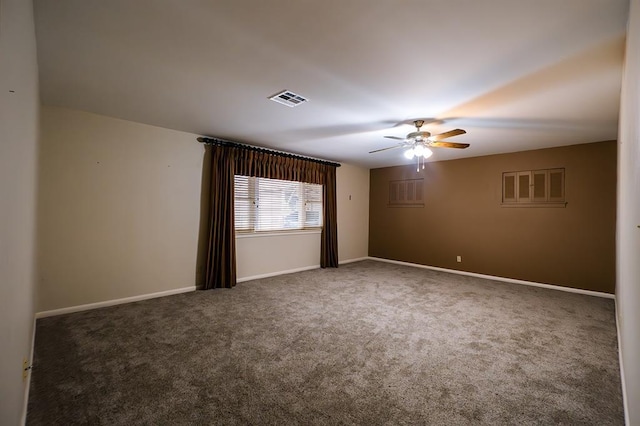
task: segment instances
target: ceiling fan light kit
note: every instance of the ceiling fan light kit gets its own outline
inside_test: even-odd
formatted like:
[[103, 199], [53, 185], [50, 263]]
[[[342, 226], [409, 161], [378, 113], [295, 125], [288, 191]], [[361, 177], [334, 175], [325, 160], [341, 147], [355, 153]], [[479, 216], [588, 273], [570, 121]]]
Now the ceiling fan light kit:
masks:
[[423, 170], [425, 167], [425, 160], [430, 157], [433, 153], [430, 148], [434, 147], [439, 148], [451, 148], [464, 149], [469, 147], [469, 144], [452, 142], [438, 142], [453, 136], [465, 134], [467, 132], [462, 129], [456, 129], [446, 132], [434, 135], [429, 132], [419, 130], [424, 124], [424, 120], [415, 120], [414, 125], [417, 131], [409, 133], [405, 138], [393, 136], [386, 136], [384, 137], [403, 141], [395, 146], [380, 149], [369, 152], [374, 153], [397, 148], [409, 148], [404, 152], [404, 156], [409, 159], [417, 158], [417, 171], [419, 171], [421, 162]]
[[420, 169], [420, 164], [422, 164], [422, 169], [426, 168], [425, 167], [425, 160], [430, 157], [433, 153], [432, 151], [421, 143], [416, 143], [415, 145], [404, 152], [404, 156], [408, 159], [413, 159], [415, 156], [417, 163], [417, 171], [421, 170]]
[[422, 143], [417, 143], [404, 152], [404, 156], [408, 159], [412, 159], [415, 157], [421, 157], [428, 158], [434, 153]]

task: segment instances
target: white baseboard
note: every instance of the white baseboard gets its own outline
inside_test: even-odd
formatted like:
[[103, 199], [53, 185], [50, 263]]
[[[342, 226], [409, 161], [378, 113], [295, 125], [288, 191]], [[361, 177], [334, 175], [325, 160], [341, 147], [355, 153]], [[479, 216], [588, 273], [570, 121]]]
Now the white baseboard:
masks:
[[339, 265], [357, 262], [365, 260], [367, 260], [370, 258], [367, 256], [364, 257], [356, 258], [339, 261]]
[[[172, 290], [112, 300], [81, 305], [39, 312], [34, 315], [36, 319], [94, 309], [143, 300], [160, 297], [183, 293], [191, 291], [195, 291], [198, 288], [194, 286]], [[316, 269], [320, 268], [320, 265], [309, 266], [262, 274], [239, 278], [237, 280], [238, 283], [264, 278]], [[345, 264], [369, 259], [367, 257], [352, 259], [341, 261], [340, 264]]]
[[576, 293], [599, 297], [614, 299], [616, 297], [612, 294], [606, 293], [573, 288], [529, 281], [489, 275], [470, 272], [444, 268], [424, 265], [406, 262], [374, 257], [368, 257], [368, 259], [384, 262], [397, 264], [451, 273], [469, 276], [486, 279], [500, 281], [517, 284], [539, 287], [567, 292]]
[[620, 328], [619, 326], [617, 297], [614, 299], [615, 303], [615, 313], [616, 327], [618, 348], [619, 362], [620, 371], [623, 402], [624, 415], [625, 419], [625, 425], [629, 425], [629, 411], [628, 398], [626, 390], [626, 386], [624, 370], [622, 352], [622, 345]]
[[[259, 279], [294, 273], [299, 272], [316, 269], [320, 269], [320, 265], [313, 265], [309, 266], [303, 267], [280, 271], [273, 272], [262, 274], [239, 278], [235, 282], [239, 283]], [[369, 259], [369, 257], [362, 257], [358, 258], [350, 259], [339, 261], [339, 265], [346, 264], [361, 261]]]
[[239, 278], [235, 282], [239, 283], [259, 279], [288, 274], [299, 272], [316, 269], [320, 269], [320, 265], [314, 265], [308, 266], [288, 270], [272, 272], [268, 273]]
[[35, 315], [36, 319], [59, 315], [83, 311], [133, 302], [166, 296], [189, 292], [197, 290], [195, 286], [187, 287], [159, 292], [134, 296], [118, 299], [110, 300], [99, 302], [68, 307], [64, 308], [38, 312]]

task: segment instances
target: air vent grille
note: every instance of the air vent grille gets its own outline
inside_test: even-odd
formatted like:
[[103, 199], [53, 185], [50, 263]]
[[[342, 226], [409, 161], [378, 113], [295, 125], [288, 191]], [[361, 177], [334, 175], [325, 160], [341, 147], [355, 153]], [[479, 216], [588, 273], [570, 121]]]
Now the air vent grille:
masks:
[[287, 90], [283, 91], [268, 98], [269, 99], [289, 107], [294, 107], [299, 105], [308, 101], [308, 99], [304, 97]]

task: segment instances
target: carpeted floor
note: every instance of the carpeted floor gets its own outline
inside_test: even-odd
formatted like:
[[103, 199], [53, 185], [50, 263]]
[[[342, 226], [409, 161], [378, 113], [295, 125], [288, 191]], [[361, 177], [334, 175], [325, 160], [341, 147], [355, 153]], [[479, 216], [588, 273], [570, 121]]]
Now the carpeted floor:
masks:
[[613, 300], [505, 283], [367, 260], [332, 269], [311, 271], [241, 283], [234, 289], [196, 292], [38, 320], [28, 417], [28, 425], [102, 424], [107, 425], [159, 424], [323, 424], [540, 425], [557, 424], [624, 425]]

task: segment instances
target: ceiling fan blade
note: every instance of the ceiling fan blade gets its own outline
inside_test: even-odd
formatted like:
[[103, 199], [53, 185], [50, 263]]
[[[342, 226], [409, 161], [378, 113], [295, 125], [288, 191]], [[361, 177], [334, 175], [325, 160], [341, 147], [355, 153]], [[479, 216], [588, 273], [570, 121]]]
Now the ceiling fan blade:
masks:
[[398, 140], [404, 141], [405, 139], [405, 138], [394, 136], [383, 136], [386, 138]]
[[447, 142], [432, 142], [428, 145], [432, 147], [453, 148], [464, 149], [470, 146], [470, 144], [463, 143]]
[[395, 146], [384, 148], [368, 152], [370, 153], [368, 154], [375, 153], [388, 150], [397, 148], [401, 148], [405, 146], [401, 144]]
[[432, 141], [438, 141], [451, 137], [464, 134], [466, 133], [466, 131], [462, 129], [455, 129], [450, 131], [449, 131], [435, 135], [434, 135], [428, 138]]

